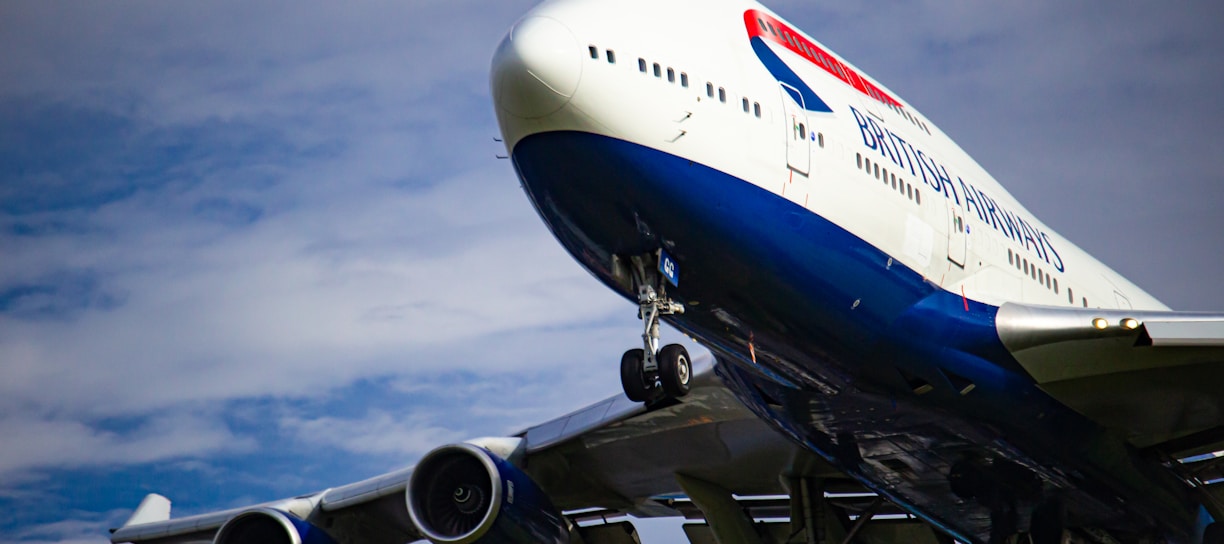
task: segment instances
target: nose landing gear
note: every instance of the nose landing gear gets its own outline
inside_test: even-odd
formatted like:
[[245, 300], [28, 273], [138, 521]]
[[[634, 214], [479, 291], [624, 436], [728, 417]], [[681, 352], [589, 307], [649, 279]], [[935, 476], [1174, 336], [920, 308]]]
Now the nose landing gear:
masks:
[[633, 285], [637, 286], [639, 309], [639, 318], [643, 320], [642, 348], [630, 349], [623, 354], [621, 361], [621, 379], [625, 394], [631, 401], [653, 403], [669, 398], [678, 398], [688, 393], [692, 374], [692, 363], [686, 348], [678, 344], [671, 344], [660, 348], [659, 320], [662, 316], [683, 314], [685, 309], [683, 305], [667, 297], [665, 279], [676, 286], [678, 275], [675, 263], [664, 251], [630, 258]]

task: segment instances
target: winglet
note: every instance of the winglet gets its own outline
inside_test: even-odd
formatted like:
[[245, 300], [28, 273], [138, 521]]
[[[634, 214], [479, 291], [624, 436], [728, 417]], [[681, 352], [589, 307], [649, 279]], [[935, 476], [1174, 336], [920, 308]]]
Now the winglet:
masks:
[[149, 494], [143, 499], [130, 518], [124, 523], [123, 527], [166, 521], [170, 519], [171, 501], [165, 497], [158, 494]]

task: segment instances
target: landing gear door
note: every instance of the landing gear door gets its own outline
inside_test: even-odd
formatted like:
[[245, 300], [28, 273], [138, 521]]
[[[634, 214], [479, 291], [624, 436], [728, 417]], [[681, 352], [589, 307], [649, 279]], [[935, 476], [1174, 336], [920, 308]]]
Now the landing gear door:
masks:
[[963, 268], [965, 264], [967, 251], [967, 227], [963, 211], [957, 206], [951, 203], [947, 203], [949, 225], [948, 244], [948, 260], [957, 265]]
[[782, 99], [784, 120], [787, 134], [787, 162], [789, 168], [805, 176], [809, 174], [810, 160], [810, 129], [802, 96], [798, 90], [785, 83], [780, 83], [780, 90]]

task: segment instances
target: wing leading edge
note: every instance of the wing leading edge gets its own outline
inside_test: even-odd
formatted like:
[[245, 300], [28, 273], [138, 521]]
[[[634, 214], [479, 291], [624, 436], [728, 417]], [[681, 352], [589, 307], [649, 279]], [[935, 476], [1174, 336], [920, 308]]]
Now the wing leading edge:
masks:
[[999, 337], [1012, 355], [1046, 392], [1067, 406], [1104, 425], [1125, 433], [1134, 445], [1147, 448], [1176, 444], [1176, 454], [1212, 446], [1186, 438], [1200, 436], [1220, 440], [1212, 430], [1224, 424], [1224, 314], [1088, 309], [1031, 306], [1009, 303], [1000, 307], [995, 321]]
[[[560, 510], [601, 509], [601, 515], [630, 513], [640, 517], [692, 515], [691, 506], [684, 500], [675, 500], [685, 492], [678, 480], [710, 482], [736, 495], [786, 495], [781, 474], [799, 472], [831, 479], [845, 479], [843, 475], [792, 444], [742, 406], [714, 373], [710, 359], [694, 361], [702, 370], [695, 375], [691, 394], [670, 405], [649, 409], [618, 395], [508, 437], [480, 439], [469, 442], [517, 466], [532, 478]], [[324, 529], [338, 542], [398, 543], [423, 538], [409, 513], [406, 499], [415, 467], [409, 467], [359, 482], [295, 498], [172, 520], [169, 501], [157, 494], [147, 498], [123, 527], [112, 533], [111, 542], [174, 544], [212, 541], [227, 525], [244, 516], [264, 517], [265, 522], [286, 526], [301, 522]]]

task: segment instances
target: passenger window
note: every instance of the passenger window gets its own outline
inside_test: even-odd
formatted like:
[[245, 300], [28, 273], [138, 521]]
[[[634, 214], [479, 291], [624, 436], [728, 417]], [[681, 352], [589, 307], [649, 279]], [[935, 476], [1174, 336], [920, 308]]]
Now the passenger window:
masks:
[[710, 98], [714, 98], [714, 88], [712, 84], [713, 83], [707, 82], [706, 88], [707, 92], [707, 96]]
[[863, 166], [863, 158], [861, 154], [862, 153], [856, 153], [856, 157], [857, 167], [861, 169]]
[[1057, 278], [1056, 277], [1053, 281], [1053, 288], [1055, 293], [1058, 294], [1059, 292], [1059, 286]]
[[656, 78], [661, 77], [662, 75], [661, 67], [659, 63], [654, 63], [653, 66], [653, 73]]
[[1013, 252], [1009, 247], [1008, 252], [1008, 259], [1009, 265], [1013, 264], [1014, 253]]
[[749, 108], [750, 103], [748, 99], [743, 97], [742, 102], [742, 108], [745, 113], [747, 113], [750, 111]]
[[906, 185], [906, 189], [907, 197], [911, 200], [915, 199], [914, 198], [913, 186], [907, 183]]
[[823, 148], [824, 146], [824, 140], [823, 133], [818, 133], [817, 137], [819, 147]]
[[686, 73], [682, 72], [681, 75], [681, 86], [685, 88], [689, 87], [689, 79]]
[[721, 103], [726, 103], [726, 93], [725, 88], [721, 87], [720, 87], [718, 91], [719, 95], [719, 99]]
[[638, 58], [638, 63], [640, 72], [645, 73], [647, 70], [647, 65], [646, 61], [642, 58]]
[[606, 53], [606, 57], [607, 61], [609, 64], [613, 64], [616, 62], [615, 58], [615, 54], [613, 50], [607, 50]]
[[1073, 292], [1072, 288], [1068, 288], [1068, 301], [1071, 305], [1072, 304], [1074, 303], [1074, 299]]
[[589, 52], [590, 58], [594, 59], [598, 59], [599, 55], [598, 54], [598, 50], [595, 46], [591, 45], [593, 46], [589, 46]]
[[877, 179], [880, 179], [880, 169], [878, 163], [874, 165], [874, 174]]
[[674, 69], [673, 69], [669, 67], [667, 70], [667, 78], [669, 82], [674, 83], [675, 81], [675, 74]]
[[865, 159], [866, 168], [866, 171], [869, 175], [870, 177], [872, 171], [872, 167], [870, 159]]
[[921, 204], [921, 200], [920, 191], [921, 190], [915, 189], [914, 194], [915, 198], [915, 202], [919, 205]]
[[1024, 259], [1023, 264], [1023, 270], [1026, 275], [1029, 273], [1029, 266], [1027, 262], [1027, 259]]
[[754, 112], [755, 117], [759, 118], [762, 116], [760, 104], [755, 102], [754, 102], [753, 106]]
[[1088, 307], [1088, 303], [1086, 299], [1086, 297], [1085, 297], [1083, 298], [1082, 299], [1082, 304], [1084, 308], [1086, 308]]

